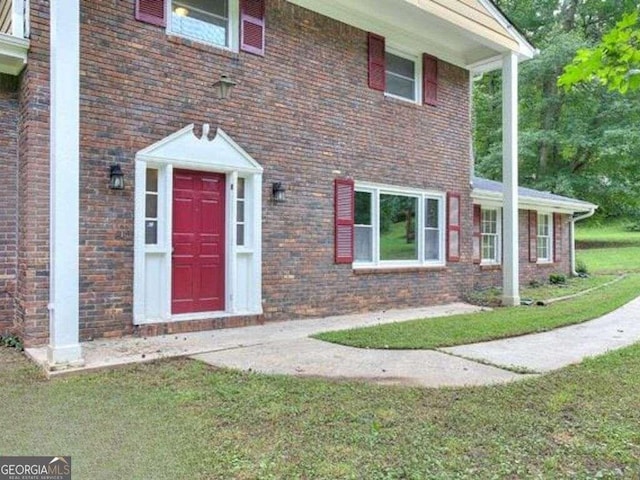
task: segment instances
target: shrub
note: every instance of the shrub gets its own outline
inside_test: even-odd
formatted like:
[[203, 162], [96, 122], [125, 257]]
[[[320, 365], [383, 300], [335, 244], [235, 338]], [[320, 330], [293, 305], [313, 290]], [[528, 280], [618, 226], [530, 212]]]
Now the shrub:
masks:
[[549, 282], [554, 285], [562, 285], [566, 284], [567, 280], [566, 276], [563, 274], [558, 273], [554, 273], [549, 276]]
[[18, 336], [11, 334], [4, 335], [0, 335], [0, 346], [15, 348], [20, 351], [24, 350], [24, 345], [22, 341]]
[[575, 269], [576, 273], [580, 275], [581, 276], [586, 275], [590, 272], [588, 272], [588, 268], [586, 264], [583, 260], [579, 259], [576, 263]]

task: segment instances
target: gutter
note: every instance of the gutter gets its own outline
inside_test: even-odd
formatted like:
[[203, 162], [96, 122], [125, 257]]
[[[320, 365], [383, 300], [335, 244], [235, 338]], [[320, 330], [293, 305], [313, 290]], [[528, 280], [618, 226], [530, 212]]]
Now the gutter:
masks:
[[576, 260], [575, 235], [575, 223], [593, 216], [597, 207], [594, 207], [584, 214], [576, 216], [572, 216], [570, 220], [570, 255], [571, 271], [571, 275], [575, 277], [579, 275], [578, 274], [575, 269]]

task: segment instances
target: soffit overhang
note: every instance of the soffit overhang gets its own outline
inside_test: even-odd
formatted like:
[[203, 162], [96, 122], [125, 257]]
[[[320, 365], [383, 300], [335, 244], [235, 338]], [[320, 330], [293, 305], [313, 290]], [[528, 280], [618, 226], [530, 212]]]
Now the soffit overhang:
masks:
[[290, 2], [360, 29], [384, 36], [389, 44], [413, 54], [428, 53], [448, 62], [472, 71], [486, 71], [500, 67], [502, 55], [514, 51], [522, 61], [531, 58], [536, 54], [536, 50], [515, 28], [489, 0], [289, 0]]
[[16, 76], [21, 72], [26, 65], [29, 47], [29, 40], [6, 34], [0, 33], [0, 73], [2, 73]]

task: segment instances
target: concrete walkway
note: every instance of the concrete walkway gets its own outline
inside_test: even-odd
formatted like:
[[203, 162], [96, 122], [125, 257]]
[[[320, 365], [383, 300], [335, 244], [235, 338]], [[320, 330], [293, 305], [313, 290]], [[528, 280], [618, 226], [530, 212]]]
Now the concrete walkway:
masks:
[[[535, 372], [545, 372], [581, 361], [586, 356], [595, 355], [640, 341], [640, 297], [624, 307], [601, 318], [578, 325], [558, 329], [550, 332], [438, 350], [415, 350], [411, 351], [360, 349], [332, 344], [309, 338], [314, 333], [414, 319], [474, 312], [481, 309], [465, 304], [457, 304], [419, 309], [391, 311], [274, 323], [260, 326], [143, 338], [135, 337], [87, 342], [82, 344], [85, 357], [85, 367], [49, 373], [55, 375], [98, 369], [167, 357], [188, 356], [216, 366], [264, 373], [365, 380], [385, 384], [397, 384], [433, 387], [483, 385], [503, 383], [529, 377], [503, 368], [508, 367]], [[27, 349], [28, 355], [42, 365], [46, 365], [46, 348]]]
[[640, 297], [626, 305], [598, 319], [542, 333], [449, 348], [440, 350], [454, 355], [477, 360], [495, 365], [520, 368], [541, 373], [548, 372], [571, 364], [578, 363], [586, 357], [599, 355], [611, 350], [627, 346], [640, 341]]

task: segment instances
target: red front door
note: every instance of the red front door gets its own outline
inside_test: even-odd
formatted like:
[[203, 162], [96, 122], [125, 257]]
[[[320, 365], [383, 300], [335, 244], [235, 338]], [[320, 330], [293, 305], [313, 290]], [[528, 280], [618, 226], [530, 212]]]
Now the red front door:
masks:
[[197, 312], [218, 311], [225, 309], [225, 176], [221, 174], [182, 170], [174, 170], [173, 181], [173, 215], [172, 300], [172, 314]]

